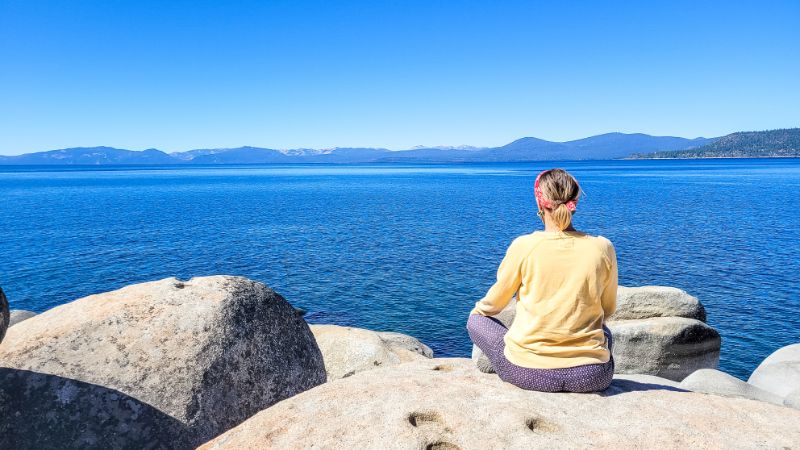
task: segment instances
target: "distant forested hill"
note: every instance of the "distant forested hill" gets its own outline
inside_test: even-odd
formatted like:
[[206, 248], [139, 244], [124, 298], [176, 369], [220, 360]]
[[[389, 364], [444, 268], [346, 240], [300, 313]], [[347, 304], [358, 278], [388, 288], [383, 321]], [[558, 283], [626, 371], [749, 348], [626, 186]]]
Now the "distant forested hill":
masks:
[[676, 158], [741, 157], [745, 158], [766, 157], [800, 157], [800, 128], [763, 131], [739, 132], [724, 136], [708, 144], [691, 149], [672, 151], [660, 151], [652, 153], [636, 153], [624, 159]]

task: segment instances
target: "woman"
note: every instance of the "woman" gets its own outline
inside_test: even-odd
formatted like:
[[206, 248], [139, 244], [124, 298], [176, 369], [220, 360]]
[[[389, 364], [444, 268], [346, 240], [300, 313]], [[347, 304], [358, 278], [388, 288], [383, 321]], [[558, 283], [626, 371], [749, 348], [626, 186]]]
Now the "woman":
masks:
[[[477, 302], [468, 319], [467, 328], [472, 340], [488, 358], [501, 379], [524, 389], [543, 391], [593, 392], [606, 389], [612, 381], [614, 364], [611, 354], [612, 337], [604, 322], [615, 310], [618, 275], [615, 249], [608, 239], [579, 232], [571, 224], [581, 189], [573, 176], [560, 168], [542, 171], [536, 178], [534, 189], [539, 216], [544, 224], [544, 230], [518, 237], [510, 245], [498, 269], [496, 282], [482, 299]], [[515, 320], [509, 329], [492, 317], [505, 308], [516, 292], [517, 296]]]

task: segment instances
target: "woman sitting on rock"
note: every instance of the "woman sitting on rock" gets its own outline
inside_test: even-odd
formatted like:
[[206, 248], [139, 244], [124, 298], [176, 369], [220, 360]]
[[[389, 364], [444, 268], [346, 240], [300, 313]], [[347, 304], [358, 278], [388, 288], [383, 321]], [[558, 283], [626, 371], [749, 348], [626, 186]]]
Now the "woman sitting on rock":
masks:
[[[614, 246], [606, 237], [589, 235], [575, 230], [571, 223], [581, 189], [574, 177], [561, 168], [542, 171], [536, 178], [534, 189], [539, 216], [544, 224], [544, 230], [520, 236], [511, 243], [498, 269], [496, 282], [482, 299], [477, 302], [467, 321], [467, 329], [474, 344], [483, 351], [501, 379], [524, 389], [551, 392], [590, 392], [605, 390], [613, 380], [614, 364], [611, 354], [612, 336], [604, 322], [615, 310], [618, 279], [617, 261]], [[509, 329], [493, 317], [506, 307], [516, 292], [515, 319]]]

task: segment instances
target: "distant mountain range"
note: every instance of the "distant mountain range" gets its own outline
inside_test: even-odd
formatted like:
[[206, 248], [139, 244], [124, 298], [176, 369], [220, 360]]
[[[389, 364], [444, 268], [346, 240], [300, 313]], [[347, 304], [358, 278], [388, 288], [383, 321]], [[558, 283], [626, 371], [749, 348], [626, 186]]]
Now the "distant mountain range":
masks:
[[632, 159], [671, 158], [731, 158], [774, 157], [800, 157], [800, 128], [749, 132], [739, 132], [724, 136], [704, 145], [690, 149], [666, 151], [661, 151], [653, 153], [637, 153], [628, 157]]
[[392, 162], [512, 162], [546, 160], [590, 160], [623, 158], [636, 152], [675, 151], [695, 148], [714, 142], [714, 139], [652, 136], [644, 134], [609, 133], [567, 142], [555, 142], [529, 137], [522, 138], [501, 147], [485, 148], [464, 146], [460, 147], [416, 147], [406, 150], [392, 151], [381, 148], [351, 148], [279, 150], [266, 148], [248, 147], [213, 149], [197, 149], [183, 152], [167, 153], [154, 149], [135, 151], [106, 147], [84, 147], [55, 150], [12, 156], [0, 156], [0, 165], [131, 165], [170, 164], [248, 164], [283, 163], [369, 163]]
[[259, 164], [282, 163], [354, 163], [415, 162], [438, 163], [461, 162], [514, 162], [548, 160], [585, 160], [675, 158], [746, 157], [800, 157], [800, 128], [750, 132], [739, 132], [717, 138], [701, 138], [691, 139], [640, 134], [611, 133], [565, 142], [555, 142], [529, 137], [522, 138], [501, 147], [485, 148], [464, 146], [458, 147], [416, 147], [406, 150], [392, 151], [382, 148], [351, 148], [278, 150], [269, 148], [247, 147], [212, 149], [199, 149], [169, 154], [156, 149], [136, 151], [108, 147], [72, 148], [25, 154], [17, 156], [0, 156], [0, 165], [153, 165], [176, 164]]

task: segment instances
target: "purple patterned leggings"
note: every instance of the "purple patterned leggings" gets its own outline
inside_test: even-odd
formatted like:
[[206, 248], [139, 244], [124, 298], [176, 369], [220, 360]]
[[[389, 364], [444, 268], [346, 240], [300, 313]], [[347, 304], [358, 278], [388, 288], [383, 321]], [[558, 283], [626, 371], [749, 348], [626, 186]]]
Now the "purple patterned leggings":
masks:
[[[487, 357], [500, 378], [523, 389], [550, 392], [591, 392], [602, 391], [609, 387], [612, 381], [614, 370], [613, 356], [607, 363], [590, 364], [567, 368], [545, 369], [529, 368], [518, 366], [507, 360], [503, 353], [505, 344], [503, 338], [508, 329], [497, 319], [476, 314], [471, 314], [467, 322], [467, 329], [473, 342]], [[604, 325], [603, 330], [607, 340], [609, 351], [612, 347], [612, 338], [610, 330]]]

